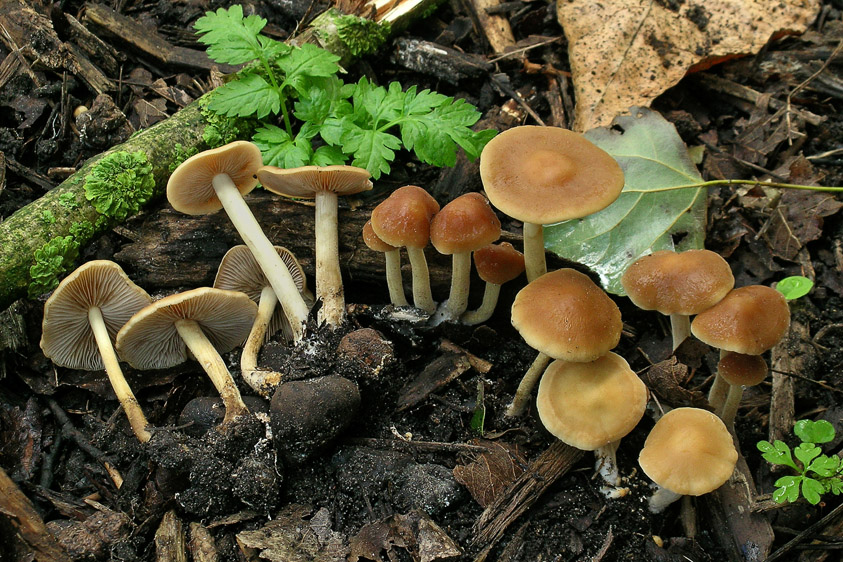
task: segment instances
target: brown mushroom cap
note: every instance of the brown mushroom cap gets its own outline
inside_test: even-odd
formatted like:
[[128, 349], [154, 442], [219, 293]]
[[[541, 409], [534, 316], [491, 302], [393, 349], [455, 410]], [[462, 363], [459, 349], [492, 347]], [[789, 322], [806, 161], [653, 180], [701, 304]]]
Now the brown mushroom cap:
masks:
[[666, 315], [676, 314], [689, 316], [700, 313], [718, 303], [734, 286], [734, 277], [728, 264], [718, 253], [704, 250], [690, 250], [679, 253], [668, 250], [658, 251], [640, 258], [628, 267], [621, 278], [621, 282], [628, 296], [636, 306], [644, 310], [655, 310]]
[[657, 422], [648, 436], [639, 457], [639, 463], [644, 472], [660, 486], [678, 494], [696, 496], [708, 493], [718, 488], [728, 480], [734, 469], [738, 456], [731, 435], [722, 421], [712, 413], [698, 408], [677, 408], [667, 413]]
[[155, 369], [171, 367], [184, 361], [188, 358], [187, 348], [175, 326], [176, 320], [187, 319], [196, 321], [208, 339], [220, 353], [225, 353], [243, 343], [250, 331], [257, 313], [257, 305], [244, 293], [204, 287], [166, 297], [147, 306], [134, 315], [118, 333], [116, 343], [117, 349], [122, 358], [134, 367], [140, 369]]
[[467, 253], [493, 242], [500, 237], [501, 227], [500, 221], [484, 196], [479, 193], [471, 192], [457, 197], [443, 207], [433, 218], [430, 223], [430, 241], [439, 252], [445, 255]]
[[423, 248], [428, 244], [430, 237], [430, 221], [439, 210], [439, 205], [433, 197], [423, 189], [417, 186], [405, 186], [396, 190], [373, 210], [371, 217], [372, 228], [375, 234], [386, 243], [396, 247], [408, 246], [418, 248]]
[[480, 161], [480, 175], [486, 193], [493, 205], [507, 215], [522, 221], [537, 224], [548, 224], [574, 218], [581, 218], [605, 208], [618, 198], [624, 185], [624, 177], [621, 168], [611, 156], [579, 134], [559, 127], [518, 126], [503, 132], [488, 142], [482, 151]]
[[592, 361], [603, 355], [618, 344], [622, 328], [621, 313], [612, 299], [586, 275], [572, 269], [561, 269], [544, 274], [527, 285], [516, 295], [511, 311], [512, 324], [531, 347], [551, 357], [568, 361], [583, 362]]
[[179, 165], [169, 178], [167, 186], [167, 197], [173, 208], [185, 214], [196, 215], [212, 213], [222, 208], [213, 186], [213, 179], [216, 175], [225, 174], [230, 177], [242, 195], [248, 194], [257, 184], [256, 172], [262, 164], [260, 149], [255, 145], [246, 141], [236, 141], [223, 146], [197, 154], [189, 158]]
[[524, 255], [506, 241], [496, 245], [490, 244], [474, 251], [474, 261], [476, 269], [481, 279], [489, 283], [501, 285], [519, 276], [525, 269]]
[[288, 169], [284, 169], [273, 166], [262, 166], [257, 171], [257, 177], [264, 188], [277, 194], [288, 197], [305, 198], [312, 198], [320, 191], [331, 192], [341, 196], [354, 194], [372, 189], [371, 174], [365, 169], [352, 166], [340, 165], [330, 166], [307, 166]]
[[594, 450], [620, 439], [626, 435], [637, 425], [644, 413], [648, 397], [646, 386], [630, 368], [627, 362], [617, 354], [610, 352], [595, 360], [584, 364], [557, 360], [548, 366], [540, 381], [537, 397], [537, 410], [544, 426], [555, 436], [565, 443], [582, 450]]
[[108, 332], [113, 342], [120, 328], [137, 312], [151, 302], [151, 297], [141, 288], [134, 284], [116, 263], [105, 260], [93, 260], [82, 265], [64, 279], [45, 303], [40, 344], [45, 356], [49, 358], [57, 365], [73, 369], [92, 370], [105, 369], [94, 334], [90, 326], [88, 312], [93, 307], [99, 307]]
[[768, 366], [762, 356], [742, 354], [733, 352], [728, 352], [723, 355], [718, 363], [717, 372], [728, 384], [735, 386], [754, 386], [759, 384], [766, 378], [768, 371]]
[[367, 247], [374, 251], [383, 253], [399, 249], [394, 246], [387, 244], [376, 235], [371, 225], [371, 219], [365, 223], [362, 232], [362, 236]]
[[691, 325], [692, 334], [703, 342], [719, 349], [752, 355], [759, 355], [772, 348], [782, 339], [790, 324], [790, 311], [785, 297], [779, 292], [769, 287], [757, 285], [738, 288], [730, 292], [717, 304], [696, 316]]

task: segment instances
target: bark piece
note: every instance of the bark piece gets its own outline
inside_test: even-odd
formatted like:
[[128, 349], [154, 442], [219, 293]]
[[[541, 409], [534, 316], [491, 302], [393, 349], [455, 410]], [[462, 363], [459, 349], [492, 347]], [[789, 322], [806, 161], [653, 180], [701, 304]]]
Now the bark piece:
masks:
[[476, 27], [482, 32], [495, 54], [503, 54], [507, 49], [515, 44], [514, 36], [508, 19], [503, 15], [491, 14], [490, 9], [500, 5], [502, 0], [464, 0]]
[[156, 558], [157, 562], [187, 562], [186, 543], [184, 528], [182, 522], [173, 509], [165, 513], [155, 534]]

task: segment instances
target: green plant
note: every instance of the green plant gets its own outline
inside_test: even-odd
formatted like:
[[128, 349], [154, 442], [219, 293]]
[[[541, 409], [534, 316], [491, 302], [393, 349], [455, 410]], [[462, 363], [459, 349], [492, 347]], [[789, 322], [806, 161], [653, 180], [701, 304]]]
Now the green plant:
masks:
[[786, 300], [794, 300], [806, 295], [812, 288], [814, 284], [810, 279], [802, 276], [790, 276], [779, 281], [776, 285], [776, 289], [785, 296]]
[[[820, 502], [822, 495], [830, 492], [835, 495], [843, 494], [843, 463], [837, 455], [824, 455], [817, 444], [831, 441], [836, 436], [832, 424], [824, 420], [815, 421], [801, 420], [794, 425], [794, 433], [802, 441], [792, 452], [788, 445], [778, 439], [772, 443], [762, 440], [757, 443], [757, 448], [763, 453], [762, 457], [772, 464], [788, 466], [799, 474], [795, 476], [783, 476], [775, 482], [776, 490], [773, 494], [773, 500], [779, 503], [794, 502], [802, 495], [809, 503], [815, 505]], [[794, 461], [794, 455], [799, 462]]]
[[131, 152], [119, 151], [107, 155], [97, 161], [84, 181], [85, 196], [100, 214], [117, 221], [123, 221], [128, 216], [135, 214], [152, 196], [156, 184], [152, 171], [152, 165], [148, 162], [147, 155], [142, 151]]
[[35, 263], [29, 268], [31, 281], [28, 287], [28, 294], [31, 299], [55, 288], [59, 282], [59, 277], [70, 269], [78, 255], [79, 245], [73, 236], [55, 237], [34, 253]]
[[418, 91], [414, 86], [404, 91], [395, 81], [386, 87], [378, 86], [363, 77], [355, 84], [346, 84], [339, 77], [339, 57], [326, 50], [310, 44], [294, 47], [259, 34], [267, 22], [256, 14], [244, 17], [241, 5], [208, 13], [197, 21], [195, 27], [211, 58], [220, 63], [235, 64], [248, 63], [235, 79], [220, 87], [211, 96], [207, 106], [210, 111], [232, 118], [257, 118], [262, 122], [252, 139], [261, 149], [265, 164], [288, 168], [297, 166], [343, 164], [352, 159], [352, 165], [365, 168], [376, 178], [389, 171], [395, 152], [403, 147], [414, 152], [421, 161], [436, 166], [451, 166], [455, 163], [457, 147], [462, 147], [470, 158], [478, 157], [485, 143], [495, 135], [493, 129], [475, 132], [470, 129], [481, 115], [472, 105], [429, 90]]

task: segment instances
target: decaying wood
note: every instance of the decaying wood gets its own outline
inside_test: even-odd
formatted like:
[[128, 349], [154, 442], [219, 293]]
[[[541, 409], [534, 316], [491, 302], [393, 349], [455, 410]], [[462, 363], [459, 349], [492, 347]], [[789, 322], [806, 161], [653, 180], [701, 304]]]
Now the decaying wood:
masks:
[[173, 509], [165, 513], [159, 526], [156, 531], [154, 540], [156, 549], [156, 558], [157, 562], [187, 562], [186, 542], [184, 528], [182, 522]]
[[189, 524], [190, 538], [188, 545], [191, 557], [194, 562], [218, 562], [220, 558], [214, 539], [207, 528], [199, 522], [192, 522]]
[[482, 548], [499, 540], [509, 525], [530, 508], [546, 489], [578, 462], [584, 452], [556, 440], [541, 455], [531, 462], [526, 471], [516, 478], [483, 512], [474, 524], [472, 543]]
[[396, 61], [406, 68], [420, 73], [433, 75], [452, 84], [457, 85], [460, 80], [481, 77], [493, 69], [493, 65], [486, 62], [484, 58], [475, 55], [463, 53], [454, 49], [428, 41], [411, 38], [397, 38], [394, 43], [394, 56]]
[[0, 514], [6, 518], [15, 529], [17, 535], [28, 547], [34, 560], [41, 562], [71, 562], [71, 559], [49, 532], [33, 505], [4, 470], [0, 467]]
[[418, 404], [427, 398], [432, 393], [443, 387], [471, 368], [468, 358], [462, 354], [451, 352], [446, 352], [429, 362], [422, 372], [403, 388], [397, 400], [396, 412], [400, 412]]
[[494, 53], [501, 54], [516, 43], [509, 21], [505, 15], [489, 14], [489, 10], [501, 4], [501, 0], [465, 0], [464, 4], [469, 12], [476, 27], [486, 38]]
[[22, 0], [0, 0], [0, 38], [10, 51], [26, 50], [27, 55], [37, 59], [42, 66], [54, 70], [73, 70], [73, 57], [69, 52], [66, 46], [57, 35], [49, 18], [43, 14], [37, 12], [27, 3]]
[[814, 360], [814, 349], [809, 345], [810, 337], [808, 326], [796, 319], [792, 319], [789, 331], [781, 342], [773, 348], [771, 357], [772, 377], [772, 388], [769, 423], [769, 441], [786, 440], [793, 432], [793, 427], [795, 420], [794, 391], [794, 378], [783, 373], [791, 373], [802, 375], [806, 373], [806, 367]]
[[[843, 514], [843, 504], [840, 504], [821, 519], [805, 529], [767, 558], [765, 562], [774, 562], [780, 560], [787, 560], [792, 559], [792, 551], [804, 541], [823, 529], [829, 526], [835, 525]], [[831, 535], [835, 537], [840, 535]]]
[[69, 14], [64, 14], [69, 26], [71, 40], [90, 56], [95, 58], [99, 66], [112, 75], [117, 75], [119, 72], [119, 66], [126, 58], [124, 54], [118, 51], [98, 37], [92, 33], [75, 18]]

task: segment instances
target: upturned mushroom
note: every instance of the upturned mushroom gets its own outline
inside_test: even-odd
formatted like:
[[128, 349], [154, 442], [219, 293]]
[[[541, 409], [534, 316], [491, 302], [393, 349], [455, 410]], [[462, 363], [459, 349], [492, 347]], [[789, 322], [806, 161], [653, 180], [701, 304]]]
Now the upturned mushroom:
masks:
[[61, 367], [85, 370], [100, 370], [105, 369], [112, 387], [128, 419], [134, 435], [143, 443], [149, 441], [151, 435], [147, 429], [148, 422], [120, 367], [113, 343], [118, 330], [137, 312], [150, 303], [152, 299], [143, 289], [134, 284], [116, 263], [105, 260], [93, 260], [82, 265], [64, 279], [45, 303], [40, 344], [45, 356]]
[[728, 393], [721, 409], [717, 413], [728, 428], [732, 426], [745, 388], [758, 385], [767, 377], [768, 367], [763, 357], [756, 355], [749, 355], [732, 352], [727, 352], [721, 357], [717, 367], [717, 373], [729, 386]]
[[272, 166], [263, 166], [256, 171], [258, 179], [265, 189], [286, 197], [313, 198], [315, 202], [316, 299], [323, 301], [318, 317], [329, 326], [340, 325], [345, 317], [344, 291], [339, 261], [338, 234], [338, 196], [352, 195], [372, 189], [371, 175], [366, 169], [350, 166], [336, 165], [332, 166], [307, 166], [289, 169], [283, 169]]
[[596, 360], [618, 344], [622, 328], [621, 313], [612, 299], [586, 275], [572, 269], [560, 269], [543, 275], [525, 286], [516, 296], [511, 309], [511, 321], [527, 344], [539, 352], [536, 358], [521, 381], [512, 402], [506, 411], [506, 416], [518, 416], [523, 412], [533, 388], [538, 381], [551, 359], [572, 362], [588, 362]]
[[[218, 289], [238, 291], [246, 294], [258, 304], [258, 312], [241, 355], [241, 376], [250, 387], [266, 398], [270, 397], [272, 391], [280, 382], [281, 375], [276, 372], [258, 369], [257, 364], [258, 353], [263, 345], [279, 328], [288, 342], [292, 339], [292, 331], [282, 309], [276, 306], [278, 300], [265, 275], [249, 249], [244, 245], [239, 245], [230, 249], [222, 259], [215, 278], [213, 286]], [[288, 249], [275, 245], [275, 249], [290, 271], [297, 287], [307, 303], [311, 293], [307, 290], [305, 274], [295, 257]]]
[[304, 336], [304, 326], [308, 316], [308, 307], [298, 290], [289, 271], [261, 229], [243, 197], [257, 185], [255, 174], [262, 163], [260, 151], [254, 144], [244, 141], [237, 141], [223, 146], [197, 154], [184, 161], [172, 174], [167, 185], [167, 197], [174, 209], [189, 215], [209, 214], [224, 208], [232, 223], [263, 269], [281, 304], [292, 328], [295, 342], [299, 342]]
[[492, 243], [500, 237], [501, 225], [499, 220], [484, 196], [474, 191], [457, 197], [443, 207], [432, 219], [430, 225], [430, 236], [432, 245], [443, 255], [452, 255], [452, 273], [449, 297], [440, 307], [432, 320], [434, 324], [456, 320], [466, 311], [470, 286], [471, 252]]
[[225, 405], [224, 424], [249, 412], [232, 377], [220, 355], [243, 343], [249, 333], [257, 314], [257, 305], [244, 293], [204, 287], [168, 296], [145, 307], [132, 316], [117, 334], [116, 347], [122, 358], [137, 369], [158, 369], [172, 367], [185, 361], [190, 353], [200, 364], [221, 396]]
[[488, 245], [474, 251], [474, 264], [479, 276], [485, 283], [483, 299], [479, 308], [467, 312], [459, 319], [463, 324], [472, 325], [484, 322], [492, 316], [498, 301], [502, 285], [518, 277], [525, 269], [523, 254], [515, 249], [512, 245], [506, 242], [495, 245]]
[[364, 242], [369, 249], [384, 254], [385, 264], [385, 272], [390, 300], [394, 306], [408, 306], [409, 303], [406, 298], [403, 285], [400, 262], [401, 262], [400, 249], [394, 246], [387, 244], [376, 235], [371, 225], [371, 219], [365, 223], [362, 233]]
[[587, 216], [602, 210], [618, 198], [624, 185], [623, 170], [610, 155], [589, 141], [583, 135], [561, 128], [524, 125], [512, 128], [498, 135], [486, 144], [481, 153], [480, 162], [481, 181], [492, 205], [505, 214], [524, 223], [524, 251], [527, 279], [531, 282], [546, 272], [543, 225]]
[[690, 334], [690, 316], [701, 313], [719, 302], [734, 288], [735, 281], [728, 263], [717, 253], [704, 249], [678, 252], [668, 250], [658, 251], [640, 258], [630, 265], [621, 278], [621, 283], [631, 301], [639, 308], [646, 310], [655, 310], [670, 317], [673, 347], [674, 351]]
[[430, 222], [440, 208], [436, 200], [420, 187], [409, 185], [396, 190], [372, 211], [371, 222], [374, 233], [384, 242], [395, 247], [406, 247], [412, 270], [412, 285], [414, 306], [430, 314], [435, 313], [436, 305], [431, 293], [428, 265], [423, 251], [430, 239]]

